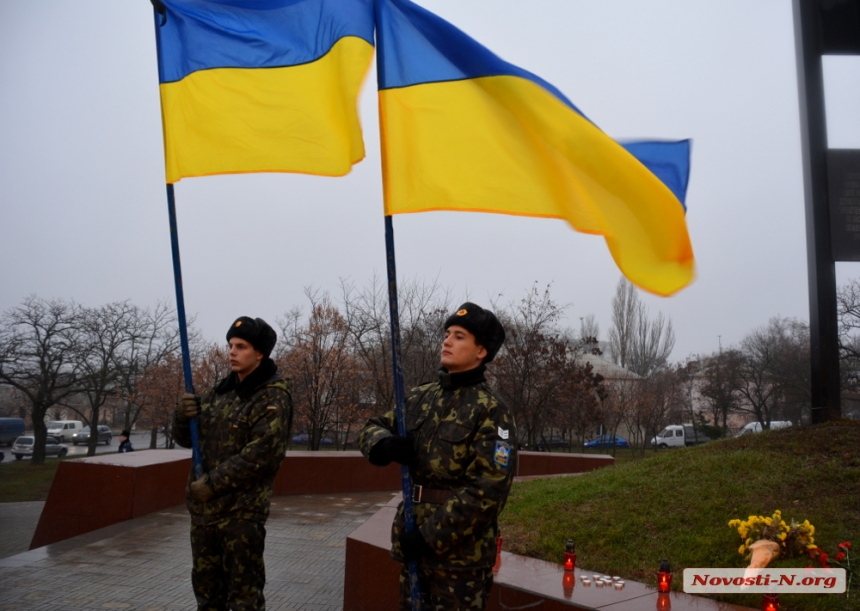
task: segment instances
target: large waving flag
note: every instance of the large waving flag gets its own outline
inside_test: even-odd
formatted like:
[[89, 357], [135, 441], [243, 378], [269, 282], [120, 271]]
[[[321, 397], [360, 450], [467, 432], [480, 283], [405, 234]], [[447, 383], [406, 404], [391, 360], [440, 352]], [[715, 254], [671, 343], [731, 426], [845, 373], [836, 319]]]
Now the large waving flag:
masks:
[[156, 16], [159, 76], [163, 118], [167, 181], [172, 184], [184, 177], [245, 172], [297, 172], [324, 175], [344, 175], [365, 156], [357, 109], [357, 96], [373, 55], [373, 0], [161, 0], [166, 10]]
[[386, 214], [447, 210], [488, 212], [564, 219], [577, 231], [603, 235], [617, 265], [631, 282], [658, 295], [670, 295], [689, 284], [694, 276], [694, 257], [686, 226], [684, 202], [689, 170], [689, 141], [640, 143], [622, 146], [590, 122], [560, 91], [539, 77], [506, 62], [444, 20], [406, 0], [376, 0], [379, 96], [385, 206]]

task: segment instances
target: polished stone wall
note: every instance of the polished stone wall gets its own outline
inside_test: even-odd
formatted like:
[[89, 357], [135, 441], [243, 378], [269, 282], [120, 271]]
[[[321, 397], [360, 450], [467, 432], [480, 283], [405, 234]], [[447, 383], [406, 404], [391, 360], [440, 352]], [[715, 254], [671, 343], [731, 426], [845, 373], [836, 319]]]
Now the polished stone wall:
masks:
[[[191, 461], [191, 451], [181, 450], [151, 450], [122, 454], [103, 454], [92, 457], [61, 461], [30, 546], [33, 549], [182, 503]], [[286, 453], [274, 486], [275, 495], [347, 493], [351, 492], [394, 491], [400, 490], [400, 468], [396, 463], [382, 468], [373, 466], [357, 451], [340, 452], [330, 451], [323, 452], [291, 451]], [[587, 471], [614, 463], [612, 456], [556, 453], [520, 452], [518, 475], [527, 477]]]

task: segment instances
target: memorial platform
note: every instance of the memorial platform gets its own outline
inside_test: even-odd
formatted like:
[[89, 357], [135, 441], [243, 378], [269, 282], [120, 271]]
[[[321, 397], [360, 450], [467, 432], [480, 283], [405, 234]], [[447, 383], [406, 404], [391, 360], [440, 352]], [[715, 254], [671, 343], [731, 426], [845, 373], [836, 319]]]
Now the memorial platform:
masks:
[[[61, 463], [28, 551], [0, 559], [0, 611], [49, 611], [123, 609], [138, 611], [175, 611], [196, 608], [190, 582], [189, 516], [182, 500], [190, 462], [189, 451], [155, 450], [123, 455], [104, 455]], [[389, 557], [389, 528], [397, 503], [398, 467], [373, 468], [357, 452], [317, 453], [288, 453], [276, 482], [266, 540], [267, 608], [271, 611], [379, 611], [396, 608], [398, 564]], [[588, 589], [576, 580], [565, 580], [561, 566], [504, 552], [487, 611], [520, 608], [538, 608], [550, 611], [638, 611], [651, 609], [681, 611], [749, 611], [740, 607], [678, 593], [659, 597], [653, 588], [629, 581], [621, 591]], [[614, 463], [611, 456], [533, 453], [520, 454], [520, 479], [577, 474]], [[0, 503], [0, 523], [4, 522], [4, 506]]]

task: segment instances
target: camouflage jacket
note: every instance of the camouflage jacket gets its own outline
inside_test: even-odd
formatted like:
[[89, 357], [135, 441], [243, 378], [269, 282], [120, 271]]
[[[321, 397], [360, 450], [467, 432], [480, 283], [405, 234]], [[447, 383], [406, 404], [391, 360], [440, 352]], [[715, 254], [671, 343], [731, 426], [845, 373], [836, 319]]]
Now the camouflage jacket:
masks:
[[[505, 504], [516, 469], [516, 431], [512, 413], [485, 382], [483, 366], [453, 375], [441, 369], [439, 382], [422, 385], [408, 392], [405, 404], [407, 428], [415, 444], [417, 460], [410, 468], [413, 484], [453, 492], [453, 496], [443, 504], [423, 502], [413, 504], [416, 523], [424, 539], [437, 552], [435, 557], [422, 559], [421, 564], [427, 568], [466, 569], [492, 566], [496, 555], [497, 519]], [[396, 433], [395, 412], [391, 411], [382, 416], [370, 419], [361, 431], [359, 441], [361, 451], [366, 457], [379, 441]], [[402, 562], [398, 541], [405, 528], [402, 502], [392, 528], [392, 557]]]
[[[186, 489], [186, 502], [194, 524], [207, 525], [229, 518], [265, 522], [268, 516], [273, 483], [285, 453], [292, 417], [292, 406], [289, 381], [281, 378], [273, 361], [266, 359], [240, 383], [235, 372], [201, 395], [201, 410], [198, 418], [203, 469], [215, 496], [203, 504], [190, 495], [190, 483], [194, 480], [193, 464]], [[174, 418], [175, 441], [182, 447], [191, 447], [190, 427], [187, 422], [181, 423]]]

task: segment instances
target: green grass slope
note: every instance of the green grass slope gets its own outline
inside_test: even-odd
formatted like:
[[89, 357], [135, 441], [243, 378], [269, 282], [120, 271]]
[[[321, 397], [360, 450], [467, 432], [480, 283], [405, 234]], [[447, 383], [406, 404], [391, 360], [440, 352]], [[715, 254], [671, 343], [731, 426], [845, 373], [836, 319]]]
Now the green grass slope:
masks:
[[[560, 563], [567, 538], [576, 540], [579, 567], [655, 585], [655, 573], [661, 558], [668, 558], [676, 575], [672, 588], [681, 590], [681, 573], [685, 567], [724, 568], [746, 567], [747, 563], [737, 551], [741, 541], [737, 531], [726, 526], [729, 519], [769, 514], [780, 508], [786, 521], [808, 519], [815, 527], [815, 543], [833, 555], [837, 543], [852, 540], [856, 557], [860, 561], [860, 423], [846, 420], [798, 429], [787, 429], [716, 442], [697, 447], [665, 451], [643, 461], [622, 464], [574, 477], [530, 481], [515, 485], [500, 521], [506, 551]], [[860, 591], [852, 591], [849, 599], [843, 595], [781, 594], [782, 610], [814, 611], [860, 610]], [[759, 607], [762, 595], [725, 596], [725, 601]], [[811, 564], [808, 558], [774, 560], [773, 567], [802, 567]]]
[[[45, 501], [49, 491], [60, 461], [56, 459], [49, 459], [44, 465], [32, 465], [29, 459], [16, 462], [13, 457], [11, 463], [0, 466], [0, 502], [14, 502]], [[4, 450], [7, 462], [12, 454]]]

